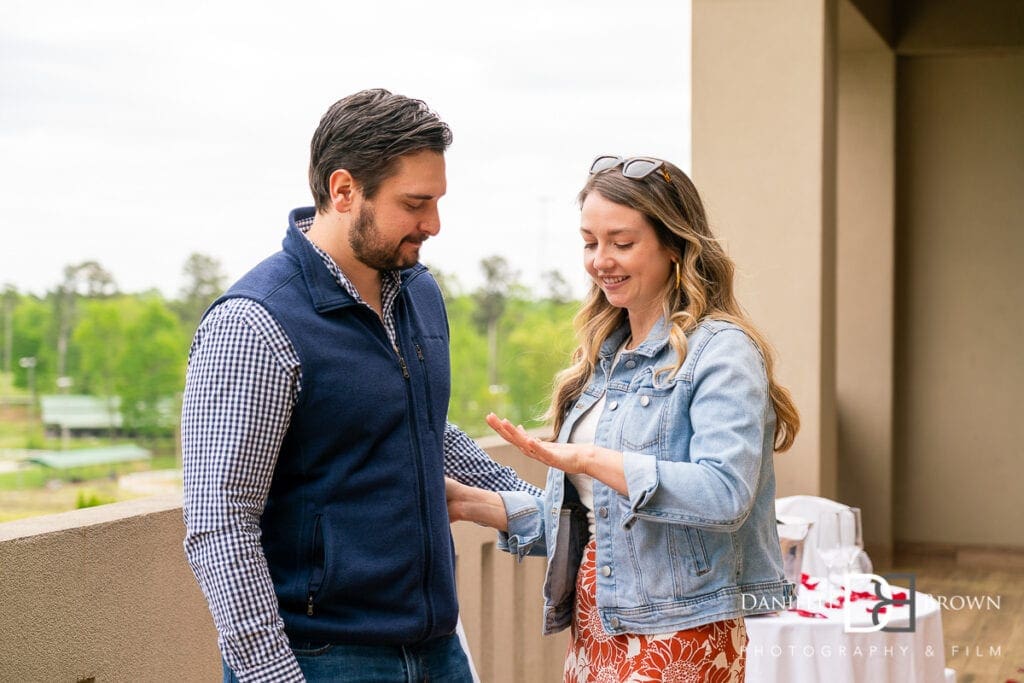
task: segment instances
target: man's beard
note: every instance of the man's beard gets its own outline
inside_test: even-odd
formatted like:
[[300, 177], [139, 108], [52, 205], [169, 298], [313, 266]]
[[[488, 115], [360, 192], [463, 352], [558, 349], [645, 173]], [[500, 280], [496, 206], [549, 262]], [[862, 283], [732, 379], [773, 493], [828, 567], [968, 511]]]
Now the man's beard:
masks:
[[413, 252], [412, 256], [404, 257], [401, 254], [402, 245], [406, 242], [422, 243], [423, 239], [406, 238], [393, 245], [386, 242], [380, 234], [372, 207], [364, 202], [349, 231], [349, 243], [357, 259], [366, 265], [378, 270], [392, 270], [410, 267], [418, 262], [418, 252]]

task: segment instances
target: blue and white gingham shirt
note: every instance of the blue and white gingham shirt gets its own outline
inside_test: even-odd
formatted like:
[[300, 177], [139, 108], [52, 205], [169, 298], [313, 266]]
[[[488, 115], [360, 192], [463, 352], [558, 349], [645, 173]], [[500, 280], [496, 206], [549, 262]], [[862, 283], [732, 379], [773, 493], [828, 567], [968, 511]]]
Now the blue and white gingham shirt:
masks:
[[[303, 379], [297, 352], [281, 327], [261, 305], [247, 298], [228, 299], [211, 310], [198, 328], [190, 351], [182, 413], [182, 439], [184, 482], [185, 551], [191, 567], [211, 609], [223, 658], [241, 681], [300, 681], [305, 680], [291, 651], [260, 540], [260, 523], [278, 455]], [[520, 479], [512, 469], [497, 464], [463, 431], [448, 423], [444, 435], [444, 473], [464, 483], [492, 490], [524, 490], [540, 496], [540, 490]], [[382, 319], [393, 346], [397, 349], [394, 307], [402, 282], [399, 271], [382, 272]], [[336, 280], [357, 302], [367, 305], [331, 257], [317, 247], [317, 251]], [[309, 230], [312, 218], [298, 224], [301, 231]]]

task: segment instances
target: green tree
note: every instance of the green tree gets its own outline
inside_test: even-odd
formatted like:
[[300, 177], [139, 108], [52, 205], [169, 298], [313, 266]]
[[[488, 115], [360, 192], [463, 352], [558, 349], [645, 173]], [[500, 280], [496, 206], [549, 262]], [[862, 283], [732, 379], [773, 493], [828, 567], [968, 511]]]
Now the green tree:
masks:
[[29, 295], [20, 298], [12, 312], [12, 366], [15, 386], [29, 389], [29, 371], [19, 365], [19, 358], [36, 358], [36, 365], [33, 370], [35, 387], [51, 386], [56, 376], [55, 369], [56, 357], [55, 348], [52, 343], [54, 322], [51, 305], [35, 296]]
[[557, 304], [564, 304], [572, 301], [572, 293], [570, 284], [565, 278], [559, 270], [549, 270], [541, 274], [548, 291], [548, 299]]
[[480, 435], [486, 432], [485, 415], [492, 407], [492, 396], [489, 390], [487, 378], [487, 341], [473, 321], [475, 306], [471, 296], [456, 296], [447, 301], [450, 333], [450, 350], [452, 385], [448, 419], [472, 435]]
[[139, 302], [139, 315], [125, 324], [124, 335], [130, 342], [125, 345], [118, 363], [117, 393], [121, 398], [121, 410], [126, 430], [153, 435], [170, 431], [174, 425], [173, 405], [175, 396], [182, 390], [187, 359], [188, 335], [181, 326], [177, 317], [160, 297], [150, 296]]
[[68, 358], [70, 338], [77, 320], [77, 305], [79, 297], [100, 298], [114, 295], [118, 290], [112, 275], [97, 262], [89, 260], [79, 264], [69, 265], [64, 268], [63, 279], [53, 296], [54, 316], [56, 323], [56, 377], [62, 377], [70, 374]]
[[482, 331], [486, 331], [488, 346], [488, 383], [493, 387], [499, 386], [498, 367], [498, 327], [510, 293], [516, 284], [518, 273], [512, 269], [505, 258], [497, 254], [481, 260], [480, 266], [485, 276], [485, 283], [472, 294], [476, 305], [474, 321]]
[[577, 307], [576, 302], [556, 303], [549, 301], [535, 301], [518, 298], [511, 301], [501, 325], [503, 340], [501, 363], [507, 382], [508, 418], [514, 421], [533, 426], [543, 424], [541, 418], [549, 403], [554, 376], [568, 365], [574, 344], [572, 319]]
[[183, 267], [185, 282], [179, 293], [179, 299], [172, 306], [186, 328], [195, 329], [207, 307], [224, 292], [227, 279], [220, 261], [211, 256], [195, 252], [188, 256]]
[[2, 302], [3, 346], [3, 353], [2, 368], [4, 373], [11, 373], [13, 366], [13, 340], [14, 336], [13, 317], [14, 309], [20, 298], [15, 286], [8, 283], [3, 287]]
[[139, 316], [139, 302], [132, 297], [127, 296], [100, 300], [88, 300], [84, 302], [79, 321], [72, 335], [71, 344], [77, 350], [78, 362], [76, 381], [76, 392], [112, 398], [117, 392], [117, 388], [123, 383], [119, 366], [126, 351], [129, 338], [126, 334], [126, 324]]

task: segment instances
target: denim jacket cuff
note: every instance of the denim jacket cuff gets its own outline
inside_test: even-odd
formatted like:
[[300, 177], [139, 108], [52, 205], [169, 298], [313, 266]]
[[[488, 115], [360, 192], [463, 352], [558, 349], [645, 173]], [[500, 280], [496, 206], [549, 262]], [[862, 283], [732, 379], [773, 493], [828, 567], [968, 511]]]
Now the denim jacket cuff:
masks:
[[627, 484], [627, 491], [630, 504], [630, 511], [623, 517], [622, 524], [624, 528], [631, 527], [640, 509], [649, 502], [659, 485], [657, 466], [657, 460], [655, 456], [626, 451], [623, 455], [623, 463], [624, 473]]
[[499, 492], [505, 507], [508, 525], [508, 532], [498, 532], [498, 548], [515, 555], [521, 561], [523, 557], [531, 553], [531, 548], [543, 536], [543, 519], [538, 506], [538, 499], [526, 492], [516, 491]]

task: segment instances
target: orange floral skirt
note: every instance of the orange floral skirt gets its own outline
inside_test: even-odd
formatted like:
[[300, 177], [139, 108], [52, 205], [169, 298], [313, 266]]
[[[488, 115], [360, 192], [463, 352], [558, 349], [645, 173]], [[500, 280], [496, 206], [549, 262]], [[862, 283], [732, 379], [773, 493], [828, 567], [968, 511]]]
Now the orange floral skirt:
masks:
[[730, 619], [672, 633], [655, 635], [624, 634], [610, 636], [603, 628], [596, 605], [596, 542], [592, 539], [585, 549], [576, 584], [576, 606], [564, 673], [564, 683], [636, 683], [658, 681], [674, 681], [700, 683], [731, 683], [744, 681], [747, 636], [743, 618]]

